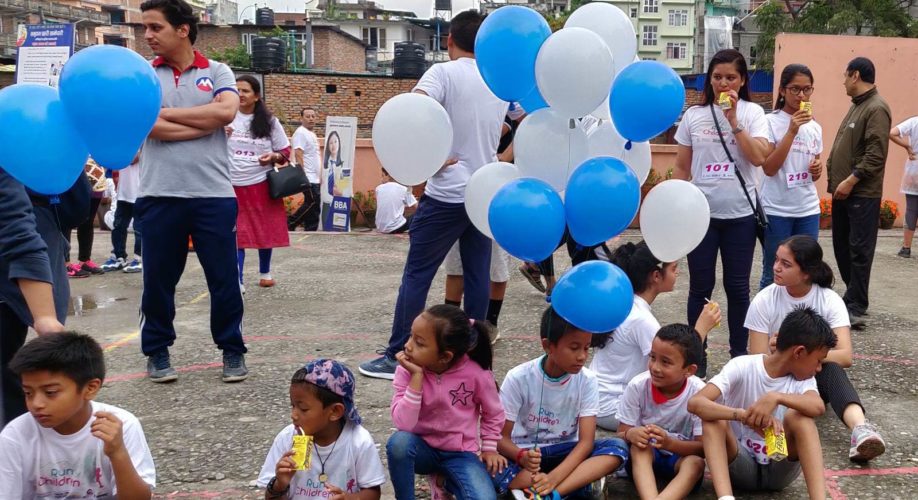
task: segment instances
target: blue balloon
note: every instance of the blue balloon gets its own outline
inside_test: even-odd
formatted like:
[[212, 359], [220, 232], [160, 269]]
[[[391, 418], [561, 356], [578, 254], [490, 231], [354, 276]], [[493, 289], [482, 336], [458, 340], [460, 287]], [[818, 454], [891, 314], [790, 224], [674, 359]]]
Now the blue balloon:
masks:
[[552, 306], [561, 317], [579, 329], [596, 334], [607, 333], [621, 325], [630, 313], [633, 303], [633, 288], [626, 274], [619, 267], [604, 261], [588, 261], [575, 266], [561, 277], [552, 291]]
[[565, 227], [563, 202], [560, 197], [549, 184], [541, 180], [532, 178], [521, 178], [512, 181], [501, 188], [493, 197], [489, 207], [488, 218], [490, 228], [496, 242], [510, 254], [525, 261], [538, 262], [550, 256], [558, 246], [563, 236]]
[[568, 226], [573, 239], [583, 245], [591, 246], [599, 244], [619, 234], [628, 227], [638, 210], [640, 199], [640, 182], [631, 169], [621, 160], [610, 157], [597, 157], [588, 160], [575, 169], [570, 178], [566, 189], [565, 208]]
[[0, 90], [0, 121], [3, 125], [3, 131], [0, 135], [0, 166], [21, 183], [38, 193], [50, 195], [60, 194], [69, 189], [83, 172], [88, 156], [88, 150], [70, 120], [59, 97], [57, 90], [47, 86], [31, 84], [18, 84]]
[[527, 97], [536, 86], [535, 71], [535, 61], [542, 44], [551, 35], [551, 29], [542, 15], [531, 9], [519, 6], [504, 6], [488, 15], [478, 30], [475, 42], [475, 52], [478, 69], [487, 85], [496, 96], [506, 101], [519, 101]]
[[622, 137], [634, 142], [646, 142], [671, 127], [682, 111], [685, 100], [685, 90], [682, 80], [670, 67], [656, 61], [638, 61], [627, 66], [615, 79], [611, 91], [610, 108], [614, 125]]
[[519, 104], [526, 113], [530, 114], [540, 109], [548, 108], [549, 106], [541, 95], [541, 94], [536, 86], [525, 98], [519, 100]]
[[68, 113], [74, 123], [86, 124], [78, 128], [94, 160], [103, 167], [118, 170], [129, 165], [152, 129], [161, 108], [162, 92], [159, 80], [150, 64], [134, 51], [116, 45], [95, 45], [76, 53], [64, 66], [60, 82], [60, 94]]

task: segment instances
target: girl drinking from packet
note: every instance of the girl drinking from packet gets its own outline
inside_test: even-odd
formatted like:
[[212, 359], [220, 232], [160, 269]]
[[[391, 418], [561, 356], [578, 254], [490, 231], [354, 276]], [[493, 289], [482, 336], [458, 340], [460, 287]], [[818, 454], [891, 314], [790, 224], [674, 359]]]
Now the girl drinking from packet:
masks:
[[793, 235], [804, 234], [818, 240], [820, 211], [819, 200], [815, 184], [822, 172], [820, 157], [823, 148], [821, 127], [812, 117], [812, 110], [809, 101], [814, 89], [812, 73], [809, 68], [801, 64], [792, 64], [785, 67], [781, 75], [779, 93], [773, 112], [766, 116], [776, 149], [771, 153], [763, 166], [766, 177], [763, 184], [763, 206], [769, 220], [763, 247], [763, 266], [759, 289], [767, 287], [773, 280], [772, 268], [775, 260], [775, 252], [780, 242]]
[[450, 305], [436, 305], [421, 313], [413, 322], [410, 336], [403, 351], [395, 355], [398, 362], [393, 382], [394, 392], [391, 407], [392, 420], [398, 431], [390, 437], [386, 447], [390, 476], [398, 500], [411, 500], [415, 498], [415, 473], [429, 475], [433, 499], [445, 498], [443, 486], [459, 500], [470, 499], [479, 500], [496, 499], [496, 494], [489, 473], [494, 474], [506, 468], [507, 460], [497, 453], [497, 444], [506, 419], [492, 371], [492, 352], [489, 340], [490, 325], [486, 322], [470, 320], [460, 308]]

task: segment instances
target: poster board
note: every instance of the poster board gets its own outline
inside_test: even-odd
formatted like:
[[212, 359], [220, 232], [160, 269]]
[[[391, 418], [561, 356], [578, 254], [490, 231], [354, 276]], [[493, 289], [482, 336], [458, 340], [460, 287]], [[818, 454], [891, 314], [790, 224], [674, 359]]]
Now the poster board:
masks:
[[328, 116], [326, 120], [324, 148], [322, 153], [320, 173], [321, 193], [321, 227], [323, 231], [346, 232], [350, 231], [350, 215], [354, 182], [356, 142], [357, 136], [357, 117], [347, 117]]
[[46, 85], [57, 89], [62, 67], [73, 54], [74, 46], [74, 30], [72, 24], [38, 24], [34, 25], [19, 25], [17, 32], [16, 84], [28, 83]]

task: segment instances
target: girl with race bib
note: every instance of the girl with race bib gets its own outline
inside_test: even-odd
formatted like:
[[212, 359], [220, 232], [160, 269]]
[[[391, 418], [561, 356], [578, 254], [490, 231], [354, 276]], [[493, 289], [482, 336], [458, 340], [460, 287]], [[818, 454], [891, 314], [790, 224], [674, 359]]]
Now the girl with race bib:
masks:
[[[759, 169], [773, 149], [764, 110], [757, 104], [750, 102], [746, 61], [740, 52], [728, 48], [715, 54], [708, 67], [703, 104], [689, 108], [685, 113], [675, 135], [678, 146], [674, 178], [689, 180], [703, 192], [710, 206], [711, 222], [704, 239], [688, 256], [690, 287], [687, 308], [689, 325], [694, 325], [714, 290], [717, 257], [720, 252], [723, 268], [723, 284], [727, 297], [730, 357], [746, 354], [748, 333], [742, 324], [749, 305], [749, 284], [757, 231], [757, 221], [752, 207], [756, 204], [756, 184], [762, 173]], [[705, 354], [697, 373], [700, 378], [706, 376], [707, 358]]]

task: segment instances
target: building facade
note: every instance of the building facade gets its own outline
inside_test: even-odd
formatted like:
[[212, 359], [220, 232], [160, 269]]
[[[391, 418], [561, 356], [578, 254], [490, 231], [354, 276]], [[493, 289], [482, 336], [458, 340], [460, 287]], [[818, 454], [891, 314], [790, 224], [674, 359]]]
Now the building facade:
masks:
[[656, 60], [673, 68], [677, 73], [684, 74], [693, 72], [694, 66], [696, 18], [696, 0], [613, 0], [608, 2], [622, 10], [632, 21], [637, 38], [638, 56], [644, 60]]

